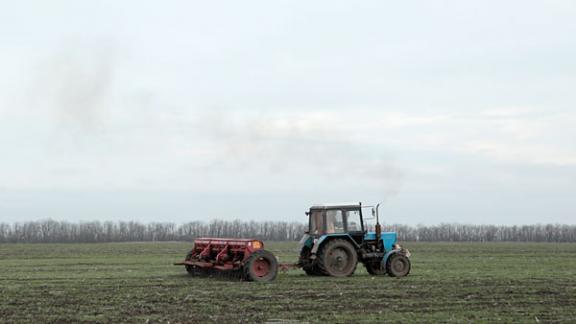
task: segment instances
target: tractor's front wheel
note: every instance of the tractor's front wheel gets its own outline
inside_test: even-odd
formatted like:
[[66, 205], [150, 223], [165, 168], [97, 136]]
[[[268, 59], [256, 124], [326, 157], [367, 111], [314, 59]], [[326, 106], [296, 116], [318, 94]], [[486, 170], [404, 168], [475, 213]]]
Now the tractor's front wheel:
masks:
[[411, 268], [411, 264], [409, 258], [402, 254], [394, 254], [389, 257], [387, 262], [386, 269], [389, 276], [394, 277], [403, 277], [409, 274]]
[[278, 271], [278, 263], [276, 258], [271, 252], [264, 250], [257, 250], [250, 256], [244, 265], [244, 279], [248, 281], [263, 282], [271, 281], [275, 279]]
[[355, 249], [350, 242], [340, 239], [333, 239], [324, 244], [320, 249], [318, 256], [318, 267], [321, 272], [334, 277], [342, 277], [351, 276], [355, 271], [357, 264], [357, 254]]

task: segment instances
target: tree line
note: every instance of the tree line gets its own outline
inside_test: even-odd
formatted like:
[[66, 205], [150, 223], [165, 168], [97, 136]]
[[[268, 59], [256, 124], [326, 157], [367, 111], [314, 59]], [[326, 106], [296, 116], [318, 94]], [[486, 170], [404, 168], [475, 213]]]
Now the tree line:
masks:
[[0, 222], [0, 243], [72, 243], [111, 242], [152, 241], [188, 241], [198, 237], [218, 237], [251, 238], [274, 241], [291, 241], [298, 240], [306, 229], [307, 225], [296, 222], [266, 221], [261, 222], [233, 220], [234, 221], [216, 220], [208, 222], [195, 221], [182, 224], [177, 224], [168, 222], [156, 223], [142, 223], [133, 221], [103, 222], [96, 221], [79, 223], [63, 221], [42, 220], [40, 221], [21, 222], [9, 224]]
[[[216, 237], [253, 238], [268, 241], [298, 241], [307, 229], [307, 224], [296, 222], [270, 221], [213, 220], [209, 222], [196, 221], [183, 224], [165, 222], [161, 223], [142, 223], [133, 221], [105, 222], [96, 221], [79, 223], [63, 221], [43, 220], [27, 222], [0, 223], [0, 243], [78, 243], [101, 242], [158, 241], [189, 241], [199, 237]], [[400, 241], [463, 242], [576, 242], [576, 225], [563, 225], [557, 224], [510, 226], [449, 224], [431, 225], [416, 225], [383, 225], [383, 231], [396, 231]]]

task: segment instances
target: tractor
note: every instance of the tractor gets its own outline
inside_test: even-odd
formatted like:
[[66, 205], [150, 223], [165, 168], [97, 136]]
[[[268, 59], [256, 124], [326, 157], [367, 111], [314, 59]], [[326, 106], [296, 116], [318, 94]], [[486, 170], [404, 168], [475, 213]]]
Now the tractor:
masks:
[[175, 265], [184, 265], [188, 273], [194, 276], [203, 275], [224, 274], [248, 281], [271, 281], [275, 279], [279, 269], [303, 268], [307, 275], [341, 277], [352, 276], [359, 262], [364, 264], [370, 275], [388, 275], [394, 277], [403, 277], [409, 274], [411, 266], [409, 258], [410, 252], [397, 244], [397, 234], [393, 232], [382, 233], [378, 214], [379, 204], [372, 208], [372, 214], [376, 217], [375, 232], [368, 231], [363, 216], [362, 209], [371, 207], [358, 204], [329, 204], [312, 206], [306, 214], [309, 218], [309, 228], [300, 241], [300, 252], [298, 264], [279, 264], [277, 258], [270, 252], [264, 249], [264, 244], [261, 240], [253, 239], [218, 238], [199, 238], [194, 241], [194, 245], [183, 261], [175, 263]]
[[298, 265], [309, 275], [316, 276], [323, 275], [337, 277], [352, 276], [359, 262], [363, 263], [368, 273], [372, 275], [382, 275], [387, 274], [393, 277], [403, 277], [409, 274], [411, 266], [409, 257], [410, 253], [407, 249], [401, 248], [397, 241], [397, 234], [393, 232], [382, 232], [378, 212], [379, 204], [372, 208], [372, 215], [376, 218], [375, 231], [367, 231], [362, 212], [365, 207], [360, 203], [355, 204], [329, 204], [312, 206], [306, 214], [309, 218], [309, 229], [300, 241], [301, 247]]

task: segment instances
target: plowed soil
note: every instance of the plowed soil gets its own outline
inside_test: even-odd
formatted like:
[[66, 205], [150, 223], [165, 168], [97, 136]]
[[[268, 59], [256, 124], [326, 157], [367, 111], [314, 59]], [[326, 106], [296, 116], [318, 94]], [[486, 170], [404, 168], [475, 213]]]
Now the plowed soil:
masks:
[[[490, 243], [404, 243], [412, 252], [412, 272], [408, 277], [399, 279], [386, 276], [370, 276], [361, 265], [351, 278], [309, 277], [300, 269], [280, 274], [272, 283], [250, 283], [224, 278], [190, 277], [182, 267], [171, 265], [184, 257], [191, 243], [170, 243], [50, 244], [0, 244], [0, 322], [64, 323], [69, 322], [108, 322], [202, 323], [206, 322], [237, 323], [271, 322], [275, 323], [322, 322], [353, 323], [368, 322], [576, 322], [576, 244]], [[269, 243], [266, 247], [279, 257], [281, 262], [295, 262], [298, 254], [296, 243]]]

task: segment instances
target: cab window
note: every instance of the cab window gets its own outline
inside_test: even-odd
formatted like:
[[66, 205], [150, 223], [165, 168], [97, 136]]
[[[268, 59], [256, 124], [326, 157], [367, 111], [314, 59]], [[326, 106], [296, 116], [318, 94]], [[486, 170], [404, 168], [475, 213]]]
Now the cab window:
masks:
[[326, 213], [326, 232], [329, 233], [341, 233], [345, 232], [344, 226], [343, 215], [342, 210], [327, 210]]
[[346, 217], [347, 229], [348, 232], [361, 231], [362, 231], [362, 229], [360, 213], [358, 210], [350, 210], [345, 212]]
[[310, 215], [310, 234], [318, 234], [323, 232], [323, 215], [322, 211], [312, 211]]

